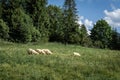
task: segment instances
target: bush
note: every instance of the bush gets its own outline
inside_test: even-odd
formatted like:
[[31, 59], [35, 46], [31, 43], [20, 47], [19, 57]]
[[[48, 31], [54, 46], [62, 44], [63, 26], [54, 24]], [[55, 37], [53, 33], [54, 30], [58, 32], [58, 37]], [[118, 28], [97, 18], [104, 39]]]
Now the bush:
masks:
[[8, 39], [9, 35], [8, 32], [9, 34], [9, 28], [6, 24], [1, 18], [0, 20], [0, 38], [2, 39], [6, 39], [4, 40]]

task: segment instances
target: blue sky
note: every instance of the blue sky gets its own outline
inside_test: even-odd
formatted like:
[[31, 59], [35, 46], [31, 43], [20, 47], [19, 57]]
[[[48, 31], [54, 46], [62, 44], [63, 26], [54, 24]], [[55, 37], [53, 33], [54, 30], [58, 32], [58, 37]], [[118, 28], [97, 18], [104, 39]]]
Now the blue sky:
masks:
[[[93, 24], [95, 24], [97, 20], [104, 19], [113, 27], [117, 28], [117, 31], [120, 32], [120, 0], [75, 0], [76, 4], [77, 12], [78, 10], [79, 22], [81, 24], [85, 24], [87, 28], [87, 29], [91, 29], [93, 26]], [[56, 5], [62, 7], [64, 3], [64, 0], [48, 0], [48, 4], [51, 4]]]

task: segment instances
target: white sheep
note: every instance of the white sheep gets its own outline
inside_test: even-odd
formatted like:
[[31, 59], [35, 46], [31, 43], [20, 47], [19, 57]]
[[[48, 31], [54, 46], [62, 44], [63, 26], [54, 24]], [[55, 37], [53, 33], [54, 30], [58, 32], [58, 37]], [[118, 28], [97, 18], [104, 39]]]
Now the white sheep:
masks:
[[47, 54], [43, 51], [45, 50], [39, 49], [34, 50], [40, 54]]
[[28, 54], [40, 54], [34, 50], [30, 48], [28, 50]]
[[75, 52], [72, 54], [75, 56], [81, 56], [79, 53]]
[[41, 49], [48, 55], [53, 54], [49, 49]]

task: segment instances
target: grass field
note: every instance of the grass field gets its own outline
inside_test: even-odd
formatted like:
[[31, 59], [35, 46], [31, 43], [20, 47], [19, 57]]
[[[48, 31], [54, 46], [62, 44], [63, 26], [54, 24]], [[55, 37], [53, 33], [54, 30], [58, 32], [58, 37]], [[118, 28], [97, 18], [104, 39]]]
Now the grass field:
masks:
[[[83, 47], [76, 45], [65, 45], [58, 43], [39, 43], [19, 44], [7, 42], [0, 41], [0, 80], [120, 80], [120, 51], [115, 51], [98, 49], [88, 48]], [[47, 48], [51, 50], [55, 54], [51, 55], [28, 55], [26, 50], [29, 48], [34, 48], [32, 49], [43, 48]], [[82, 55], [80, 57], [72, 56], [73, 52], [78, 52]]]

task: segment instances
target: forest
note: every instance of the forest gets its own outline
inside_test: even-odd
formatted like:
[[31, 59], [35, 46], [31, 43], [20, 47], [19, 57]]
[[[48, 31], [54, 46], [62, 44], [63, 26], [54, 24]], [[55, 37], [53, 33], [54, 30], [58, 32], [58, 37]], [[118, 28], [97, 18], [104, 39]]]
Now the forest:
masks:
[[98, 48], [100, 48], [105, 49], [105, 48], [109, 49], [120, 50], [120, 33], [117, 32], [116, 29], [114, 29], [103, 19], [98, 20], [91, 30], [91, 34], [88, 34], [86, 28], [85, 24], [81, 25], [78, 22], [79, 15], [78, 17], [77, 12], [77, 10], [75, 0], [65, 0], [64, 3], [63, 7], [59, 7], [55, 5], [48, 5], [48, 1], [46, 0], [0, 0], [0, 39], [3, 40], [11, 42], [20, 43], [39, 42], [56, 42], [65, 44], [75, 44], [87, 47]]

